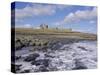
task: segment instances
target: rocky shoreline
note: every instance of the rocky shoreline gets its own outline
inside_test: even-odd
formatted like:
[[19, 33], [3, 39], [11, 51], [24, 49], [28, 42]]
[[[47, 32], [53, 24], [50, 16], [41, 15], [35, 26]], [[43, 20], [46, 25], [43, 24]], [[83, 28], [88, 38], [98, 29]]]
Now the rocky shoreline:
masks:
[[[71, 39], [73, 40], [57, 40], [53, 41], [52, 39], [51, 43], [49, 39], [49, 42], [47, 44], [43, 44], [39, 45], [39, 44], [32, 46], [30, 45], [22, 47], [24, 48], [20, 48], [20, 49], [15, 51], [15, 58], [16, 58], [15, 62], [14, 66], [15, 65], [16, 72], [19, 73], [35, 72], [39, 72], [56, 71], [72, 70], [83, 69], [90, 69], [88, 68], [92, 69], [93, 67], [93, 69], [97, 67], [97, 56], [96, 41], [79, 40]], [[93, 47], [95, 48], [91, 48], [91, 44], [93, 43], [95, 42], [95, 44], [93, 44]], [[39, 41], [38, 41], [38, 42], [42, 43]], [[46, 41], [47, 43], [47, 40]]]

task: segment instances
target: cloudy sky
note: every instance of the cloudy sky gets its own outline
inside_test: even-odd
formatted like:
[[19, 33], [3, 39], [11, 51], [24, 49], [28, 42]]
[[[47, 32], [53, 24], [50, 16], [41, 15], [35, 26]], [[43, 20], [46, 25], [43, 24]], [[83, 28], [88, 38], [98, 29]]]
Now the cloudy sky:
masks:
[[[18, 27], [28, 27], [26, 28], [33, 27], [37, 27], [41, 24], [48, 24], [51, 28], [55, 27], [62, 28], [60, 27], [65, 28], [71, 28], [75, 31], [87, 32], [92, 33], [96, 33], [97, 31], [97, 8], [93, 6], [87, 6], [65, 5], [49, 4], [44, 4], [34, 3], [30, 3], [16, 2], [15, 5], [15, 26]], [[14, 7], [12, 7], [12, 10], [14, 10]]]

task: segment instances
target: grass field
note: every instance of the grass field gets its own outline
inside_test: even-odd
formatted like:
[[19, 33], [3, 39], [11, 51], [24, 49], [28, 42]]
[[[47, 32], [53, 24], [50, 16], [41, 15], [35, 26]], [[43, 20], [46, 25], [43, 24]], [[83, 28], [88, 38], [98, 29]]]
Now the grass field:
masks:
[[[32, 29], [32, 28], [17, 28], [15, 30], [16, 35], [18, 35], [19, 36], [20, 35], [20, 36], [24, 36], [27, 35], [27, 36], [33, 36], [37, 38], [42, 38], [43, 37], [43, 38], [51, 38], [52, 37], [52, 38], [77, 38], [77, 39], [90, 39], [90, 40], [96, 40], [97, 39], [97, 35], [96, 34], [90, 34], [90, 33], [75, 32], [75, 31], [67, 30], [67, 29], [63, 29], [63, 30], [57, 30], [57, 29]], [[46, 36], [48, 36], [46, 37]], [[35, 35], [35, 36], [34, 35]]]

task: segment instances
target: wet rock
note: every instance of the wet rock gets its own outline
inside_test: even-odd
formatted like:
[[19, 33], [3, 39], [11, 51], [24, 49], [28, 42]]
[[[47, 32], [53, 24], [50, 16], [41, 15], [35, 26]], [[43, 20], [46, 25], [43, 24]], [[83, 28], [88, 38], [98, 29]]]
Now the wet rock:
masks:
[[59, 47], [63, 46], [58, 42], [59, 43], [50, 43], [48, 47], [49, 48], [52, 50], [57, 50], [61, 48]]
[[19, 60], [21, 57], [22, 56], [15, 56], [15, 60]]
[[31, 71], [29, 70], [23, 70], [25, 71], [21, 71], [21, 73], [29, 73]]
[[51, 67], [50, 66], [49, 71], [58, 71], [57, 67]]
[[32, 49], [35, 51], [38, 51], [42, 49], [40, 48], [42, 47], [36, 46]]
[[56, 57], [49, 54], [45, 54], [45, 57], [55, 58], [53, 57]]
[[51, 60], [47, 59], [38, 59], [40, 60], [32, 61], [32, 63], [30, 64], [38, 66], [39, 65], [49, 66], [49, 61]]
[[24, 39], [20, 42], [22, 42], [22, 46], [25, 47], [27, 47], [29, 42], [28, 41], [27, 39]]
[[15, 72], [20, 70], [20, 66], [21, 68], [22, 64], [10, 64], [14, 67], [15, 71]]
[[87, 69], [87, 68], [80, 60], [76, 59], [75, 62], [75, 68], [71, 69], [74, 70], [83, 69]]
[[32, 46], [32, 40], [28, 40], [28, 41], [27, 45], [30, 46]]
[[72, 69], [73, 70], [78, 70], [79, 68], [79, 70], [83, 69], [87, 69], [87, 67], [83, 66], [79, 66]]
[[22, 44], [20, 40], [17, 40], [15, 45], [15, 49], [18, 50], [20, 50], [22, 48]]
[[93, 59], [96, 63], [98, 60], [97, 58], [92, 58], [92, 61]]
[[17, 64], [13, 65], [15, 66], [15, 71], [17, 71], [21, 69], [19, 68], [23, 65], [19, 64], [15, 65]]
[[22, 64], [17, 64], [11, 63], [11, 69], [12, 67], [11, 71], [15, 73], [20, 70], [20, 66], [21, 68]]
[[40, 66], [39, 71], [44, 72], [50, 71], [44, 66]]
[[88, 50], [84, 47], [80, 46], [77, 47], [83, 50], [87, 51]]
[[42, 46], [41, 49], [43, 52], [47, 52], [48, 47], [46, 46]]
[[33, 53], [35, 54], [31, 54], [24, 59], [24, 61], [25, 61], [29, 62], [34, 60], [38, 57], [41, 56], [37, 53]]

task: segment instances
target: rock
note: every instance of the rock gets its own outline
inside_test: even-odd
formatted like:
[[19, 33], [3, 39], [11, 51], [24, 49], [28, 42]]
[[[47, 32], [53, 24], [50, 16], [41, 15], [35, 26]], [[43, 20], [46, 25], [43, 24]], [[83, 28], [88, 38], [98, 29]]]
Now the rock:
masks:
[[32, 40], [28, 40], [28, 46], [32, 46]]
[[20, 73], [29, 73], [31, 71], [29, 70], [25, 70]]
[[26, 39], [24, 39], [20, 42], [22, 42], [22, 46], [25, 47], [29, 46], [28, 45], [28, 40]]
[[21, 69], [19, 68], [23, 65], [21, 64], [13, 64], [11, 65], [15, 67], [15, 71], [17, 71]]
[[43, 46], [42, 48], [41, 46], [41, 49], [43, 52], [47, 52], [48, 47], [47, 46]]
[[44, 66], [40, 66], [39, 71], [44, 72], [50, 71]]
[[35, 42], [36, 46], [41, 46], [41, 42], [37, 41], [39, 42]]
[[48, 45], [48, 41], [42, 41], [41, 44], [43, 46], [47, 46]]
[[51, 60], [47, 59], [38, 59], [40, 60], [32, 61], [32, 63], [30, 64], [38, 66], [39, 65], [49, 66], [49, 61]]
[[29, 61], [34, 61], [36, 58], [40, 56], [38, 53], [33, 53], [35, 54], [31, 54], [24, 59], [24, 61], [31, 62]]
[[57, 67], [50, 66], [49, 68], [48, 66], [49, 70], [50, 71], [58, 71]]
[[76, 70], [87, 69], [87, 67], [83, 66], [79, 66], [74, 68], [71, 70]]
[[75, 61], [75, 66], [72, 70], [84, 69], [88, 69], [87, 68], [82, 62], [77, 59]]
[[56, 50], [60, 49], [61, 45], [62, 46], [60, 42], [58, 41], [53, 41], [55, 42], [50, 42], [48, 48], [50, 48], [52, 50]]
[[15, 45], [15, 49], [18, 50], [20, 50], [22, 47], [22, 43], [19, 41], [17, 41]]
[[21, 57], [22, 56], [15, 56], [15, 60], [19, 60]]
[[21, 64], [19, 64], [11, 63], [11, 69], [12, 67], [11, 71], [15, 73], [21, 69], [19, 68], [23, 65]]
[[33, 50], [36, 51], [40, 50], [40, 47], [35, 46]]
[[45, 54], [45, 57], [55, 58], [53, 57], [56, 57], [49, 54]]
[[80, 46], [77, 47], [83, 50], [87, 51], [88, 50], [84, 47]]
[[33, 42], [32, 45], [33, 46], [37, 45]]
[[21, 69], [19, 68], [23, 65], [19, 64], [17, 65], [15, 65], [15, 71], [17, 71]]

